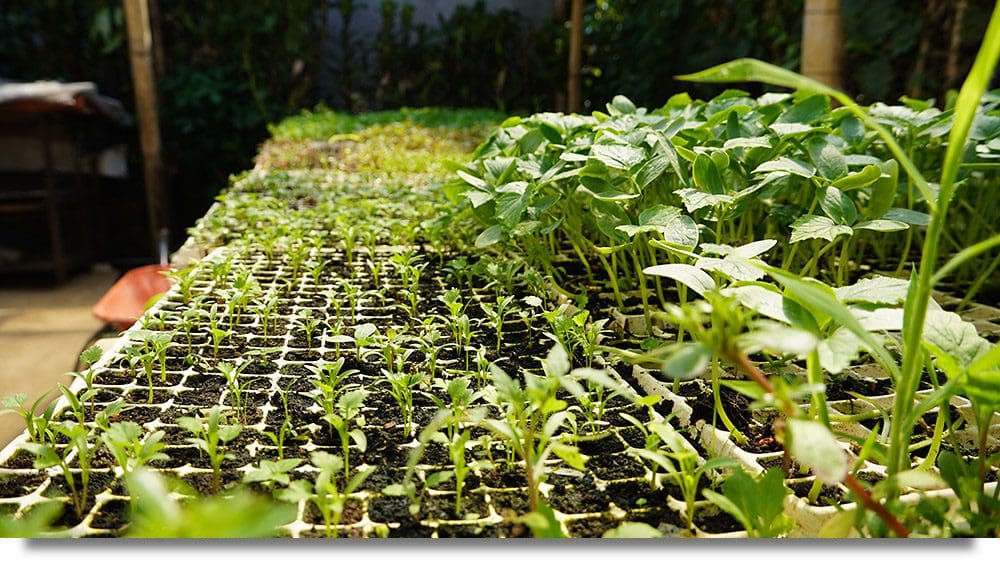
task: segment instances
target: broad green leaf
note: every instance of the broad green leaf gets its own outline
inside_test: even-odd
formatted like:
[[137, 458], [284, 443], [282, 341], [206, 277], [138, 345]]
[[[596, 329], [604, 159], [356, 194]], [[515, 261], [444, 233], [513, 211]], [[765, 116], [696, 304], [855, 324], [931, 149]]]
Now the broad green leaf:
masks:
[[581, 453], [577, 447], [558, 442], [552, 443], [552, 450], [560, 459], [573, 468], [582, 471], [586, 471], [586, 457]]
[[679, 350], [675, 351], [663, 361], [661, 368], [662, 372], [669, 377], [680, 379], [690, 379], [701, 375], [707, 368], [714, 353], [711, 347], [707, 347], [700, 344], [686, 343]]
[[784, 306], [784, 297], [779, 293], [761, 285], [754, 284], [727, 288], [720, 291], [724, 295], [734, 297], [744, 306], [760, 314], [775, 320], [787, 323], [791, 323], [790, 319], [786, 314]]
[[979, 407], [983, 407], [995, 411], [1000, 409], [1000, 370], [992, 370], [969, 374], [967, 382], [964, 387], [966, 396]]
[[492, 190], [491, 186], [481, 179], [472, 174], [460, 170], [455, 173], [467, 183], [476, 189], [481, 191], [488, 192]]
[[671, 157], [665, 154], [658, 154], [652, 157], [643, 164], [636, 176], [636, 183], [640, 189], [644, 189], [655, 180], [660, 177], [663, 172], [676, 161], [676, 156], [671, 161]]
[[763, 321], [752, 330], [738, 336], [737, 342], [742, 351], [751, 354], [766, 351], [781, 355], [793, 355], [803, 358], [813, 351], [817, 346], [819, 340], [812, 333], [773, 322]]
[[848, 174], [848, 168], [843, 154], [841, 150], [831, 143], [828, 136], [813, 136], [807, 141], [806, 146], [808, 152], [811, 160], [816, 167], [820, 175], [830, 181], [843, 177]]
[[834, 288], [837, 298], [843, 302], [860, 302], [887, 305], [899, 305], [905, 300], [909, 282], [901, 279], [883, 276], [877, 276], [869, 278], [864, 278], [851, 285]]
[[660, 538], [664, 535], [655, 528], [646, 523], [638, 522], [624, 522], [617, 527], [604, 532], [601, 538], [618, 539], [645, 539]]
[[831, 431], [823, 424], [817, 421], [798, 418], [787, 418], [786, 423], [786, 441], [791, 455], [802, 465], [812, 470], [818, 479], [828, 485], [834, 485], [842, 481], [847, 476], [849, 467], [846, 454]]
[[595, 198], [604, 201], [618, 201], [627, 200], [638, 196], [637, 194], [633, 194], [617, 186], [602, 178], [591, 176], [581, 176], [580, 181], [584, 188], [592, 192]]
[[840, 125], [841, 133], [843, 137], [850, 145], [855, 146], [863, 140], [865, 135], [865, 129], [864, 125], [856, 116], [848, 115], [842, 121]]
[[494, 199], [494, 195], [488, 192], [478, 191], [467, 191], [465, 194], [466, 198], [471, 202], [473, 208], [478, 208]]
[[706, 272], [691, 265], [685, 264], [665, 264], [644, 268], [643, 273], [647, 275], [671, 278], [683, 284], [700, 295], [703, 295], [707, 291], [715, 288], [715, 283], [712, 277]]
[[613, 115], [618, 114], [632, 114], [636, 113], [636, 107], [634, 103], [626, 97], [622, 95], [616, 95], [607, 106], [609, 113]]
[[759, 240], [742, 245], [736, 248], [735, 253], [741, 257], [750, 258], [756, 257], [772, 249], [777, 243], [777, 241], [773, 239], [766, 239], [762, 240]]
[[660, 232], [663, 240], [669, 243], [692, 248], [698, 244], [699, 233], [696, 223], [677, 207], [662, 205], [657, 205], [641, 212], [639, 216], [639, 225], [618, 225], [617, 230], [624, 232], [630, 236], [646, 232]]
[[795, 299], [815, 316], [822, 316], [846, 328], [856, 335], [864, 344], [868, 351], [872, 353], [881, 366], [888, 371], [892, 379], [898, 379], [900, 374], [898, 366], [879, 339], [864, 328], [842, 302], [838, 300], [832, 288], [814, 280], [804, 279], [782, 270], [767, 266], [764, 270], [783, 286]]
[[[952, 312], [929, 310], [926, 315], [923, 334], [923, 341], [936, 347], [935, 356], [944, 353], [953, 358], [960, 369], [964, 370], [989, 351], [991, 346], [989, 342], [981, 337], [973, 324], [965, 321], [958, 315]], [[950, 378], [961, 371], [944, 370]]]
[[699, 153], [696, 158], [693, 167], [693, 176], [696, 186], [702, 190], [711, 194], [725, 194], [725, 187], [717, 166], [710, 157]]
[[865, 211], [866, 217], [870, 220], [881, 219], [892, 207], [896, 199], [899, 167], [895, 160], [890, 159], [880, 166], [881, 175], [872, 185], [872, 192]]
[[881, 217], [883, 218], [918, 226], [927, 226], [930, 222], [930, 215], [905, 208], [891, 208]]
[[857, 210], [851, 198], [844, 194], [837, 188], [833, 186], [829, 186], [818, 190], [819, 204], [824, 213], [836, 223], [849, 226], [854, 224], [857, 219]]
[[897, 331], [901, 330], [903, 326], [904, 312], [903, 308], [896, 308], [882, 307], [871, 309], [860, 307], [849, 307], [850, 311], [865, 330], [874, 332], [885, 331]]
[[807, 124], [814, 123], [822, 119], [828, 115], [830, 111], [830, 104], [828, 99], [825, 95], [815, 94], [795, 103], [786, 111], [776, 119], [775, 123], [802, 123]]
[[907, 223], [891, 220], [878, 219], [874, 220], [869, 220], [853, 225], [853, 230], [865, 230], [885, 233], [902, 231], [911, 227]]
[[354, 339], [362, 339], [371, 337], [377, 333], [377, 327], [372, 323], [362, 323], [355, 326], [353, 334]]
[[505, 236], [503, 228], [499, 225], [494, 225], [483, 230], [475, 240], [475, 244], [476, 248], [486, 248], [501, 241]]
[[729, 255], [722, 259], [706, 257], [699, 258], [695, 263], [695, 267], [708, 271], [713, 271], [721, 273], [733, 281], [755, 281], [764, 276], [764, 272], [757, 266], [738, 256]]
[[868, 186], [880, 179], [882, 175], [882, 171], [877, 165], [866, 165], [862, 170], [855, 173], [848, 174], [832, 181], [832, 185], [843, 191], [852, 190]]
[[596, 159], [608, 167], [623, 170], [627, 170], [640, 163], [645, 159], [645, 154], [642, 149], [636, 147], [624, 145], [605, 145], [599, 144], [592, 146], [590, 156]]
[[781, 157], [781, 158], [763, 163], [753, 170], [753, 174], [764, 173], [778, 172], [796, 175], [805, 178], [810, 178], [816, 174], [815, 168], [801, 160], [789, 157]]
[[518, 142], [518, 151], [522, 154], [531, 154], [541, 145], [544, 140], [543, 134], [539, 129], [535, 128], [527, 131]]
[[529, 205], [531, 194], [525, 193], [522, 186], [517, 183], [509, 183], [506, 187], [513, 185], [519, 185], [512, 191], [504, 191], [499, 193], [496, 197], [496, 217], [504, 227], [511, 227], [521, 220]]
[[773, 145], [771, 138], [764, 136], [758, 137], [742, 137], [732, 138], [726, 141], [723, 145], [723, 149], [727, 150], [735, 148], [771, 148]]
[[684, 204], [687, 211], [693, 213], [702, 208], [709, 207], [713, 208], [720, 204], [731, 204], [735, 201], [733, 197], [725, 194], [714, 194], [691, 188], [681, 188], [673, 192], [680, 197]]
[[793, 231], [791, 235], [790, 242], [796, 242], [809, 239], [823, 239], [831, 242], [841, 235], [852, 235], [853, 231], [851, 227], [846, 225], [838, 224], [833, 220], [824, 216], [807, 214], [800, 217], [791, 224]]
[[769, 127], [774, 133], [783, 138], [785, 138], [791, 135], [799, 135], [825, 130], [821, 125], [812, 125], [800, 123], [772, 123]]

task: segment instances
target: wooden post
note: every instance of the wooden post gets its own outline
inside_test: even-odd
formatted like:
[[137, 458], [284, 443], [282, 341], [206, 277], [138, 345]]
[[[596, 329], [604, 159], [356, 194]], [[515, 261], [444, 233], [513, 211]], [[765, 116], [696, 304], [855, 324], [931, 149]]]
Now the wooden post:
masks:
[[571, 29], [569, 49], [567, 90], [568, 98], [567, 109], [568, 113], [577, 113], [581, 111], [582, 105], [582, 45], [584, 0], [572, 0], [571, 17]]
[[157, 244], [163, 231], [168, 228], [168, 215], [164, 185], [164, 170], [161, 153], [161, 142], [157, 114], [156, 84], [152, 59], [152, 41], [147, 0], [123, 0], [136, 109], [138, 119], [141, 150], [143, 158], [145, 190], [152, 243]]
[[840, 5], [839, 0], [806, 0], [803, 20], [802, 53], [800, 70], [802, 74], [839, 89], [841, 85], [841, 54], [843, 42]]

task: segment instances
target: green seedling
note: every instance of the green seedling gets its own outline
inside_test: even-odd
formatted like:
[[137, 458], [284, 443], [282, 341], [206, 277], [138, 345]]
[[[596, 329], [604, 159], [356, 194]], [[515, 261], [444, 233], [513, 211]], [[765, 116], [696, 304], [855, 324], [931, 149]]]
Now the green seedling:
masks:
[[243, 370], [253, 362], [249, 360], [244, 360], [240, 364], [235, 365], [227, 361], [220, 362], [216, 365], [216, 369], [222, 374], [225, 379], [229, 394], [230, 403], [233, 409], [236, 413], [237, 420], [245, 424], [247, 422], [248, 408], [248, 395], [245, 394], [246, 388], [249, 384], [253, 382], [253, 378], [245, 379], [241, 379]]
[[784, 474], [779, 468], [771, 468], [756, 479], [740, 468], [729, 475], [721, 487], [722, 493], [707, 489], [703, 490], [704, 497], [730, 514], [740, 522], [751, 538], [773, 538], [782, 536], [792, 529], [795, 521], [784, 512], [784, 499], [793, 492], [784, 484]]
[[673, 483], [679, 487], [685, 504], [684, 521], [686, 529], [694, 531], [694, 518], [700, 483], [703, 477], [718, 469], [738, 465], [733, 458], [715, 457], [701, 463], [697, 453], [669, 423], [654, 421], [649, 423], [649, 430], [658, 436], [660, 440], [665, 446], [657, 449], [630, 449], [629, 453], [641, 458], [651, 466], [661, 468]]
[[93, 387], [93, 379], [97, 372], [92, 366], [99, 361], [103, 354], [103, 350], [99, 346], [94, 345], [82, 352], [80, 356], [80, 360], [83, 364], [84, 368], [82, 372], [70, 372], [66, 374], [75, 378], [83, 381], [85, 385], [85, 390], [79, 397], [79, 401], [90, 401], [91, 412], [93, 413], [94, 402], [93, 399], [96, 393]]
[[169, 481], [158, 473], [147, 468], [139, 468], [126, 477], [126, 485], [133, 502], [131, 521], [124, 535], [134, 538], [182, 538], [193, 539], [220, 538], [241, 539], [278, 536], [281, 528], [295, 519], [295, 509], [284, 502], [277, 502], [243, 488], [239, 488], [227, 494], [193, 501], [181, 500], [196, 495], [193, 490], [177, 482]]
[[221, 485], [221, 471], [222, 463], [231, 456], [225, 452], [226, 445], [241, 433], [243, 428], [241, 424], [222, 424], [227, 420], [225, 415], [219, 406], [203, 410], [201, 417], [181, 417], [177, 419], [177, 424], [194, 436], [184, 439], [194, 445], [208, 456], [212, 471], [211, 487], [214, 492], [218, 492]]
[[114, 458], [122, 474], [127, 476], [136, 470], [154, 461], [165, 460], [170, 457], [162, 451], [166, 446], [162, 441], [166, 434], [162, 429], [146, 434], [142, 427], [133, 421], [125, 421], [110, 424], [101, 435], [101, 439]]
[[323, 415], [323, 419], [331, 426], [331, 434], [334, 430], [339, 437], [343, 459], [345, 479], [349, 476], [350, 466], [349, 457], [351, 441], [363, 452], [367, 447], [367, 440], [362, 428], [364, 424], [364, 417], [362, 413], [363, 400], [371, 393], [364, 389], [357, 389], [341, 394], [337, 401], [335, 412]]
[[272, 290], [260, 303], [253, 306], [252, 311], [258, 316], [258, 324], [261, 329], [261, 334], [265, 336], [269, 335], [274, 314], [277, 308], [277, 304], [279, 299]]
[[413, 394], [415, 389], [427, 381], [427, 376], [422, 373], [407, 373], [391, 372], [383, 369], [384, 383], [388, 385], [390, 394], [398, 405], [403, 422], [402, 426], [404, 437], [413, 437]]
[[[0, 404], [0, 415], [12, 413], [17, 414], [23, 419], [27, 432], [29, 442], [44, 444], [53, 442], [52, 421], [56, 408], [56, 401], [49, 402], [58, 388], [53, 388], [40, 396], [28, 407], [23, 406], [27, 399], [27, 394], [19, 393], [4, 397]], [[42, 409], [42, 407], [46, 402], [50, 403]]]
[[559, 433], [568, 421], [567, 403], [558, 396], [562, 386], [561, 379], [571, 371], [567, 354], [561, 346], [555, 345], [543, 362], [544, 376], [525, 371], [523, 386], [494, 364], [492, 371], [496, 388], [496, 405], [503, 409], [502, 419], [484, 419], [481, 424], [506, 441], [512, 451], [523, 462], [531, 510], [536, 513], [541, 505], [539, 492], [541, 484], [547, 479], [547, 460], [554, 454], [576, 470], [586, 470], [585, 458], [576, 447], [568, 443]]
[[[375, 467], [368, 467], [349, 478], [346, 469], [347, 463], [339, 456], [321, 451], [311, 453], [310, 462], [319, 469], [314, 484], [302, 479], [291, 482], [288, 488], [278, 493], [278, 499], [290, 502], [312, 502], [320, 512], [323, 518], [327, 537], [337, 537], [339, 533], [338, 528], [348, 499], [364, 482], [373, 471]], [[343, 469], [346, 483], [342, 488], [338, 485], [339, 475]]]
[[297, 315], [299, 319], [298, 320], [302, 330], [305, 333], [307, 342], [307, 348], [311, 350], [313, 345], [313, 341], [314, 335], [318, 327], [322, 324], [322, 320], [320, 318], [313, 316], [312, 309], [306, 308], [299, 311]]
[[503, 336], [503, 326], [508, 316], [517, 310], [513, 296], [507, 296], [501, 295], [496, 297], [496, 304], [483, 303], [482, 308], [490, 322], [495, 332], [496, 338], [496, 343], [495, 350], [499, 353], [502, 344]]
[[[97, 448], [93, 445], [94, 433], [85, 425], [70, 421], [54, 424], [54, 431], [60, 437], [66, 440], [66, 446], [57, 447], [52, 444], [43, 444], [36, 442], [25, 442], [21, 447], [37, 456], [33, 467], [40, 469], [58, 467], [66, 483], [70, 502], [78, 519], [83, 517], [89, 500], [89, 488], [93, 457]], [[76, 470], [71, 467], [70, 461], [75, 461]], [[77, 473], [79, 477], [79, 484], [77, 480]]]
[[276, 499], [280, 499], [279, 496], [282, 492], [278, 486], [288, 486], [290, 482], [291, 472], [301, 464], [302, 458], [280, 459], [276, 461], [262, 459], [258, 466], [252, 468], [244, 474], [243, 483], [259, 483], [269, 490]]
[[319, 393], [314, 399], [326, 414], [332, 414], [336, 412], [337, 403], [343, 393], [358, 385], [347, 382], [350, 378], [359, 373], [358, 369], [344, 369], [345, 359], [341, 357], [333, 362], [325, 363], [320, 366], [306, 365], [307, 369], [315, 375], [310, 381]]

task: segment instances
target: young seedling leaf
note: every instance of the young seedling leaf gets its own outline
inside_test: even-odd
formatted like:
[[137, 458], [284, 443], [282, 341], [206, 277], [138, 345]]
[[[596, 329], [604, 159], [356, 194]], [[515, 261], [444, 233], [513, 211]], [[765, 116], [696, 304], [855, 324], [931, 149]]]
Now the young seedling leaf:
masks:
[[831, 219], [837, 223], [850, 226], [857, 220], [857, 210], [852, 200], [835, 186], [829, 186], [818, 190], [819, 203], [822, 210]]
[[664, 536], [660, 531], [646, 523], [638, 522], [625, 522], [616, 527], [605, 532], [602, 536], [603, 538], [620, 539], [645, 539], [660, 538]]
[[694, 378], [702, 374], [708, 367], [714, 353], [712, 348], [700, 344], [686, 343], [664, 360], [661, 367], [662, 372], [669, 377], [684, 380]]
[[793, 243], [804, 240], [813, 239], [821, 239], [831, 242], [841, 235], [852, 235], [853, 231], [851, 227], [846, 225], [836, 223], [835, 221], [825, 216], [811, 214], [807, 214], [800, 217], [791, 224], [793, 230], [791, 235], [790, 242]]
[[786, 422], [786, 441], [791, 455], [802, 465], [810, 468], [821, 481], [828, 485], [834, 485], [842, 481], [848, 473], [848, 459], [833, 433], [823, 424], [816, 421], [798, 418], [788, 418]]
[[909, 283], [909, 281], [885, 276], [878, 276], [859, 280], [853, 284], [833, 289], [837, 297], [842, 303], [858, 302], [882, 305], [900, 305], [905, 299]]
[[665, 264], [644, 268], [643, 273], [647, 275], [665, 277], [673, 279], [683, 284], [692, 290], [703, 296], [705, 292], [716, 287], [716, 285], [712, 277], [705, 271], [688, 264]]
[[754, 169], [753, 174], [777, 172], [799, 176], [808, 179], [812, 177], [816, 174], [815, 168], [801, 160], [789, 157], [781, 157], [781, 158], [766, 162]]

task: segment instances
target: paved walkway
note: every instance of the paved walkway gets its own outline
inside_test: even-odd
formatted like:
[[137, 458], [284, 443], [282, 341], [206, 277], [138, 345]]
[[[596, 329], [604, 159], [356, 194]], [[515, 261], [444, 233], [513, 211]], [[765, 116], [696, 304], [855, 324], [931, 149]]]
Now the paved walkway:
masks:
[[[102, 328], [104, 323], [92, 316], [91, 308], [117, 279], [120, 273], [108, 266], [95, 266], [91, 271], [75, 275], [63, 285], [30, 287], [17, 285], [0, 285], [0, 398], [17, 393], [27, 393], [30, 403], [60, 383], [68, 383], [72, 379], [64, 373], [74, 370], [80, 352], [89, 339]], [[23, 421], [17, 414], [0, 415], [0, 449], [24, 429]]]

